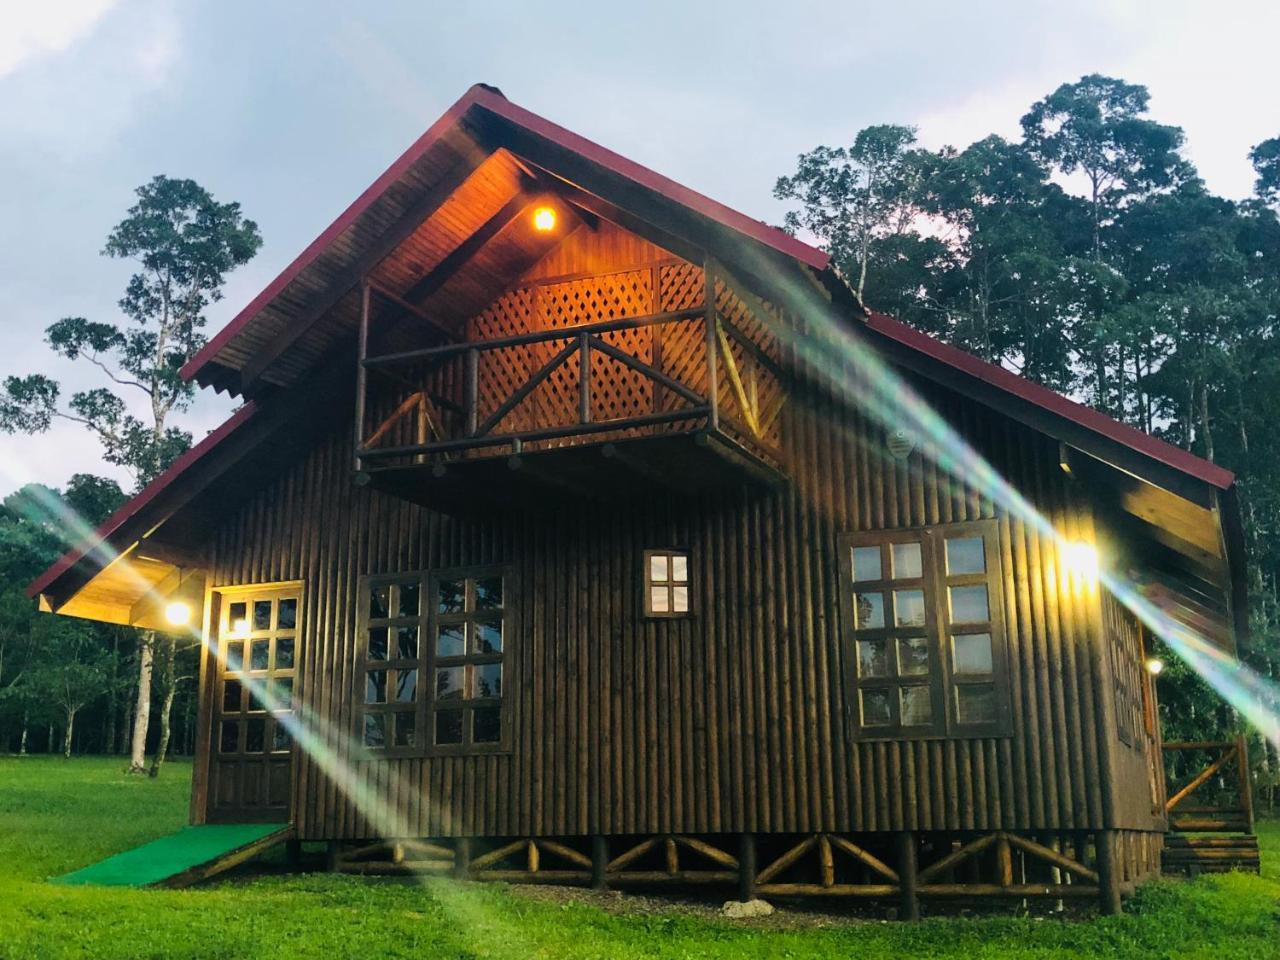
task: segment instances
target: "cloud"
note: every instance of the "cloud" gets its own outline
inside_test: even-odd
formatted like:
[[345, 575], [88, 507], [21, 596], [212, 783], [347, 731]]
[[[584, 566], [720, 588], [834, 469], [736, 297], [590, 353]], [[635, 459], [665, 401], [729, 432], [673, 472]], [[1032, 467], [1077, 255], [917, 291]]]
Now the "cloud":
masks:
[[35, 2], [12, 1], [0, 7], [0, 78], [15, 71], [28, 62], [49, 54], [62, 52], [90, 32], [106, 13], [117, 4], [119, 0], [42, 0]]

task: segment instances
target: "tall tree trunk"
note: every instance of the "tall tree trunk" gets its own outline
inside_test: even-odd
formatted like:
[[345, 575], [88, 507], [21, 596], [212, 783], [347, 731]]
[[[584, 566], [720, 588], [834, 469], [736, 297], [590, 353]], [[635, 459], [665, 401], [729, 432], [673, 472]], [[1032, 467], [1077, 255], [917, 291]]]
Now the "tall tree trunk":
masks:
[[1200, 384], [1199, 397], [1199, 410], [1200, 422], [1204, 440], [1205, 458], [1210, 461], [1214, 462], [1214, 444], [1210, 424], [1207, 381]]
[[118, 629], [112, 628], [111, 632], [112, 638], [111, 661], [107, 699], [105, 725], [103, 736], [103, 754], [110, 754], [114, 750], [116, 739], [117, 701], [120, 695], [118, 673], [119, 665], [118, 661], [119, 633]]
[[138, 684], [131, 747], [131, 760], [128, 772], [132, 774], [141, 774], [146, 772], [146, 743], [149, 725], [151, 688], [155, 635], [154, 631], [143, 631], [139, 636], [139, 667]]
[[24, 711], [22, 717], [19, 756], [26, 756], [28, 752], [29, 720], [28, 712]]
[[135, 701], [131, 689], [126, 689], [120, 701], [119, 708], [119, 722], [117, 730], [118, 738], [113, 751], [118, 755], [123, 755], [129, 752], [129, 740], [132, 723], [132, 712]]
[[63, 744], [63, 755], [65, 759], [70, 759], [72, 751], [72, 743], [74, 724], [77, 710], [71, 709], [66, 712], [66, 719], [67, 721]]
[[176, 637], [168, 634], [164, 639], [164, 656], [162, 674], [164, 685], [164, 692], [160, 717], [160, 739], [149, 772], [150, 777], [157, 777], [166, 757], [171, 733], [171, 715], [176, 689], [175, 665], [176, 651]]

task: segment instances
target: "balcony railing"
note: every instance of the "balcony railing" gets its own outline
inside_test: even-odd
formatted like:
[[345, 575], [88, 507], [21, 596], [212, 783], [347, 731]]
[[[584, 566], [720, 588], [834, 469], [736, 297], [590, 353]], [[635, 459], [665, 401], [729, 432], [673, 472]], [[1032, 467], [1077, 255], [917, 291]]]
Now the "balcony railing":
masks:
[[740, 327], [719, 312], [701, 307], [366, 357], [367, 329], [362, 333], [358, 403], [356, 465], [363, 472], [662, 435], [714, 432], [775, 469], [780, 465], [779, 418], [786, 399], [770, 330], [750, 319]]

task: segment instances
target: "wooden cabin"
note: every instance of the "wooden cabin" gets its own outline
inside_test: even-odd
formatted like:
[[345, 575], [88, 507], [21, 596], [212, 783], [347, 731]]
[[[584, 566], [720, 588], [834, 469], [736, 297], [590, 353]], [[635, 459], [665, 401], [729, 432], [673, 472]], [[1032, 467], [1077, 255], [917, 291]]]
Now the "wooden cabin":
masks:
[[[1171, 818], [1148, 654], [1149, 626], [1099, 582], [1094, 556], [1155, 609], [1230, 653], [1245, 624], [1242, 537], [1231, 473], [860, 306], [824, 253], [562, 129], [480, 84], [466, 93], [183, 369], [185, 378], [244, 399], [239, 410], [30, 587], [46, 611], [159, 628], [171, 602], [190, 602], [204, 650], [191, 822], [287, 820], [302, 841], [328, 841], [336, 866], [601, 885], [721, 883], [741, 897], [801, 895], [887, 898], [913, 917], [922, 898], [1087, 897], [1110, 909], [1158, 869]], [[1231, 817], [1247, 817], [1247, 787]]]

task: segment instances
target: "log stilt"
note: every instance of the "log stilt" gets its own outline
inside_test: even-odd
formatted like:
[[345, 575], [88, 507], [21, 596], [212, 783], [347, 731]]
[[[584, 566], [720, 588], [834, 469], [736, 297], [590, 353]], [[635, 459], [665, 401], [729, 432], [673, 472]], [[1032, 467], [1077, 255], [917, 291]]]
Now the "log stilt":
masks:
[[600, 891], [607, 889], [606, 873], [608, 864], [608, 849], [607, 838], [603, 835], [597, 834], [592, 836], [591, 855], [591, 883], [592, 889]]
[[755, 836], [749, 833], [743, 833], [740, 838], [738, 877], [738, 898], [742, 903], [754, 899], [755, 893], [757, 869]]
[[1116, 836], [1114, 830], [1102, 830], [1097, 832], [1095, 839], [1097, 870], [1099, 877], [1099, 908], [1102, 915], [1119, 915], [1122, 911], [1121, 903], [1120, 874], [1116, 860]]
[[332, 873], [338, 871], [341, 857], [341, 845], [339, 841], [328, 841], [326, 845], [326, 854], [325, 865], [326, 871]]
[[897, 835], [898, 857], [898, 867], [901, 907], [901, 919], [908, 921], [920, 920], [920, 913], [917, 878], [917, 845], [915, 831], [902, 831]]
[[454, 850], [453, 876], [457, 879], [465, 879], [469, 875], [471, 856], [471, 838], [457, 838]]

